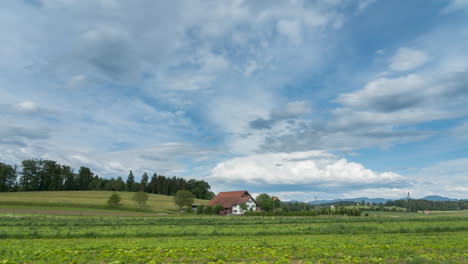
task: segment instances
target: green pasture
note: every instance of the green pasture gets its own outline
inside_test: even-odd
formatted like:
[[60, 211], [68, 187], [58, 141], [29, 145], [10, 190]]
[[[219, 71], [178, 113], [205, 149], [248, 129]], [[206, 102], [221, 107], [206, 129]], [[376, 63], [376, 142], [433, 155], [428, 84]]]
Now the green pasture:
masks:
[[[0, 193], [0, 208], [15, 208], [22, 209], [26, 207], [39, 210], [50, 210], [44, 208], [56, 208], [56, 210], [83, 211], [103, 211], [108, 212], [109, 210], [116, 211], [142, 211], [158, 213], [174, 213], [178, 211], [177, 207], [173, 203], [173, 197], [169, 196], [153, 194], [148, 194], [149, 196], [146, 207], [142, 209], [138, 209], [132, 198], [134, 194], [133, 192], [118, 192], [121, 197], [121, 205], [117, 208], [109, 208], [106, 202], [112, 192], [108, 191], [45, 191], [41, 192], [12, 192]], [[195, 200], [195, 203], [202, 204], [206, 204], [208, 200]]]
[[449, 212], [439, 215], [410, 214], [393, 217], [391, 213], [365, 217], [328, 216], [310, 217], [254, 217], [232, 216], [85, 216], [45, 215], [0, 215], [0, 263], [468, 263], [468, 213], [465, 211], [453, 216]]

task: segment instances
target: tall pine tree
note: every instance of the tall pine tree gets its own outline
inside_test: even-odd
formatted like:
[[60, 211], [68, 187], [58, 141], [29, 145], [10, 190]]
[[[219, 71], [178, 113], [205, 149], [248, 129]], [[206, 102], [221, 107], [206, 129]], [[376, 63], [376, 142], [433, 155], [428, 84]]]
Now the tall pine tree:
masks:
[[132, 170], [130, 170], [130, 172], [127, 178], [126, 185], [126, 190], [129, 191], [134, 191], [135, 180], [134, 176], [132, 172]]

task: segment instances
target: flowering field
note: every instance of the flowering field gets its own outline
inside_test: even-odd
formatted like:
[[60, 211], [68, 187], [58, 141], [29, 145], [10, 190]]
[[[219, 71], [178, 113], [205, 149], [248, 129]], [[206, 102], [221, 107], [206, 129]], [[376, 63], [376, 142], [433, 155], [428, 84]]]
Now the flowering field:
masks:
[[449, 216], [429, 216], [393, 217], [389, 215], [362, 217], [168, 217], [88, 216], [12, 216], [2, 215], [0, 219], [0, 263], [184, 263], [223, 263], [227, 262], [264, 263], [468, 263], [468, 216], [463, 215]]

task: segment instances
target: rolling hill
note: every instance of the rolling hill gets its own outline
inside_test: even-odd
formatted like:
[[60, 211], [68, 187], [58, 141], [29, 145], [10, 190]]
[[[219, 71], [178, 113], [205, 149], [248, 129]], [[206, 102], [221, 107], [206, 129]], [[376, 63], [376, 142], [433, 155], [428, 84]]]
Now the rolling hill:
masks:
[[[52, 210], [66, 210], [89, 211], [132, 211], [141, 212], [164, 213], [176, 213], [178, 210], [173, 201], [173, 197], [164, 195], [150, 194], [147, 202], [147, 206], [143, 209], [138, 209], [136, 204], [132, 199], [134, 192], [118, 192], [122, 198], [120, 202], [121, 206], [115, 208], [111, 208], [106, 204], [108, 197], [113, 193], [110, 191], [46, 191], [42, 192], [12, 192], [0, 193], [0, 208], [34, 208]], [[209, 200], [200, 200], [196, 199], [194, 203], [201, 204], [206, 204]]]

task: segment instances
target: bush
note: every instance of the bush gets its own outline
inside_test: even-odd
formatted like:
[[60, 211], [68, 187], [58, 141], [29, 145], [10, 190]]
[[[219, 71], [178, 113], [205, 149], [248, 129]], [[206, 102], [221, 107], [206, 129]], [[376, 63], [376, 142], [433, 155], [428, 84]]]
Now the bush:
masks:
[[213, 214], [216, 214], [217, 215], [221, 212], [225, 210], [224, 206], [220, 205], [216, 205], [213, 210]]
[[145, 206], [148, 199], [148, 194], [144, 192], [136, 192], [133, 197], [132, 200], [134, 200], [137, 204], [139, 209], [140, 208], [144, 206]]
[[197, 214], [200, 214], [198, 215], [204, 214], [205, 206], [203, 205], [199, 205], [199, 207], [197, 209]]
[[204, 212], [203, 213], [207, 215], [209, 215], [213, 214], [213, 207], [211, 206], [207, 206], [204, 208]]
[[121, 198], [119, 194], [115, 192], [111, 194], [107, 201], [107, 204], [113, 207], [117, 206], [121, 200]]

